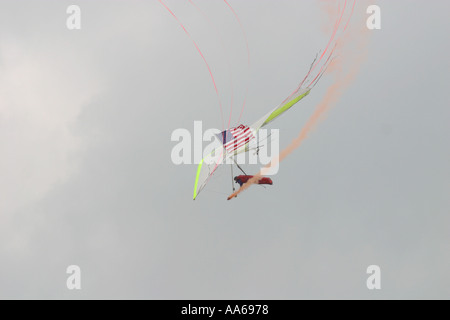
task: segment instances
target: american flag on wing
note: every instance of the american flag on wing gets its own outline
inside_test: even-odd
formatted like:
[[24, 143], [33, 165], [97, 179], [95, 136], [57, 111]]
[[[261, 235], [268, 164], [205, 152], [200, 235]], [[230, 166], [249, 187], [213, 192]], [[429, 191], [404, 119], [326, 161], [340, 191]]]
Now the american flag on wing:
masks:
[[250, 127], [244, 125], [240, 125], [240, 126], [226, 130], [216, 136], [222, 141], [225, 148], [228, 153], [232, 153], [244, 146], [248, 143], [255, 138]]

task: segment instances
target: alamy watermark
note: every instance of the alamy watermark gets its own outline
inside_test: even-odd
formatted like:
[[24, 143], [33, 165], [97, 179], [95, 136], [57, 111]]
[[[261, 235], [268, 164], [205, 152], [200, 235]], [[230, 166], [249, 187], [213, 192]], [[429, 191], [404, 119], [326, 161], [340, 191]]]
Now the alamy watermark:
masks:
[[370, 275], [366, 281], [366, 285], [369, 290], [381, 290], [381, 268], [377, 265], [370, 265], [367, 269], [366, 273]]
[[67, 267], [66, 272], [69, 276], [67, 279], [66, 283], [67, 289], [72, 290], [81, 290], [81, 269], [79, 266], [75, 265], [71, 265]]
[[217, 157], [210, 157], [211, 161], [217, 161], [217, 164], [245, 164], [258, 165], [265, 167], [271, 164], [271, 168], [264, 175], [273, 175], [277, 173], [279, 169], [279, 164], [277, 160], [279, 156], [279, 129], [263, 129], [255, 130], [249, 127], [243, 125], [223, 131], [216, 129], [210, 129], [204, 130], [202, 121], [194, 121], [193, 133], [189, 130], [185, 128], [180, 128], [173, 131], [171, 135], [171, 141], [176, 142], [171, 151], [171, 157], [172, 163], [176, 165], [189, 164], [199, 164], [209, 155], [217, 155]]
[[381, 28], [381, 8], [377, 5], [371, 5], [367, 8], [366, 13], [370, 15], [366, 21], [366, 25], [369, 30], [380, 30]]
[[66, 12], [69, 16], [67, 18], [66, 23], [66, 27], [70, 30], [80, 30], [81, 28], [81, 9], [79, 6], [75, 5], [71, 5], [67, 7]]

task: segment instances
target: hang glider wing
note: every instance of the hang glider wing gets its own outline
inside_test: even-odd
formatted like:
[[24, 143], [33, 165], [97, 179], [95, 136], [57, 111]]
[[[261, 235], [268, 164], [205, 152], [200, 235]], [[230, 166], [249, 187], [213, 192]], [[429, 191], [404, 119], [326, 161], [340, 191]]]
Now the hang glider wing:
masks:
[[218, 141], [221, 145], [216, 148], [202, 160], [198, 166], [195, 183], [193, 199], [195, 200], [201, 191], [204, 189], [210, 178], [221, 164], [223, 164], [225, 159], [233, 157], [239, 153], [249, 151], [249, 142], [255, 139], [256, 135], [260, 128], [268, 124], [284, 113], [303, 98], [308, 95], [311, 89], [309, 88], [305, 88], [293, 93], [288, 99], [272, 110], [254, 124], [250, 126], [241, 125], [237, 127], [228, 129], [216, 135]]
[[210, 178], [217, 169], [225, 161], [223, 161], [226, 156], [226, 152], [223, 146], [218, 146], [214, 150], [203, 159], [201, 161], [198, 166], [197, 171], [194, 189], [193, 199], [195, 200], [199, 194], [204, 188], [208, 182]]
[[256, 132], [261, 128], [268, 124], [284, 113], [288, 110], [298, 102], [309, 94], [312, 88], [302, 88], [292, 95], [285, 101], [256, 122], [250, 127]]

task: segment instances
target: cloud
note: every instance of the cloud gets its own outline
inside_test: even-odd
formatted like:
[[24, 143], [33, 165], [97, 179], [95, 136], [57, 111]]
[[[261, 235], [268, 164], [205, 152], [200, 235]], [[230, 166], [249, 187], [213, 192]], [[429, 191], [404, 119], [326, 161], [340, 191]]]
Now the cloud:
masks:
[[22, 233], [10, 234], [11, 226], [17, 219], [15, 213], [45, 196], [48, 191], [65, 181], [76, 171], [78, 160], [83, 149], [83, 140], [71, 131], [71, 127], [83, 108], [100, 90], [100, 83], [92, 72], [86, 78], [87, 65], [80, 64], [79, 59], [68, 49], [60, 49], [48, 43], [44, 46], [37, 46], [31, 51], [29, 42], [13, 42], [3, 41], [0, 45], [0, 135], [0, 174], [1, 178], [0, 183], [0, 235], [2, 249], [14, 251], [23, 249], [27, 242]]

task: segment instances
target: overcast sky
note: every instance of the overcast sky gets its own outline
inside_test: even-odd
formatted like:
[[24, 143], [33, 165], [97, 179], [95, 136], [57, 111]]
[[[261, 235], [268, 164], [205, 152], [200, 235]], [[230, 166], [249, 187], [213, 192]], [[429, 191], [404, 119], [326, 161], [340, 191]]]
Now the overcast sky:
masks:
[[[188, 36], [158, 1], [23, 1], [1, 0], [0, 11], [0, 299], [22, 298], [271, 299], [330, 298], [450, 298], [450, 148], [450, 107], [448, 41], [450, 3], [446, 1], [405, 0], [377, 2], [382, 10], [382, 29], [370, 33], [369, 54], [357, 78], [299, 149], [283, 162], [271, 188], [252, 187], [233, 201], [225, 201], [232, 188], [226, 170], [193, 202], [192, 197], [196, 165], [173, 166], [170, 156], [175, 143], [169, 140], [174, 129], [185, 128], [192, 131], [194, 120], [202, 120], [204, 128], [221, 127], [219, 105], [206, 67]], [[246, 47], [239, 24], [222, 0], [194, 1], [216, 24], [220, 37], [197, 10], [185, 0], [166, 0], [167, 5], [174, 11], [203, 51], [217, 79], [226, 115], [229, 111], [230, 91], [228, 76], [230, 62], [235, 90], [233, 121], [237, 120], [247, 84], [249, 89], [242, 121], [249, 125], [283, 100], [301, 81], [317, 51], [324, 48], [330, 35], [323, 31], [326, 17], [315, 0], [229, 0], [239, 16], [248, 38], [251, 66], [248, 71]], [[270, 126], [280, 130], [281, 147], [287, 146], [300, 130], [333, 80], [326, 76], [306, 99]], [[66, 287], [66, 267], [75, 264], [82, 268], [82, 291], [69, 291]], [[82, 30], [66, 29], [66, 7], [78, 3], [82, 14]], [[382, 290], [368, 291], [366, 268], [374, 263], [382, 269]], [[366, 7], [356, 6], [355, 16], [364, 17]], [[251, 173], [259, 168], [247, 166]]]

